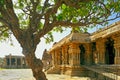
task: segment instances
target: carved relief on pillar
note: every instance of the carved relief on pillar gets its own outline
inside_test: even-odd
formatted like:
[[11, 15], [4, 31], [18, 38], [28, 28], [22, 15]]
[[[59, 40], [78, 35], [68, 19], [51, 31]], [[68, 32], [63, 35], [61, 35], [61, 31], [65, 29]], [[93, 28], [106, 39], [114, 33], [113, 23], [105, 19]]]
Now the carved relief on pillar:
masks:
[[70, 65], [76, 65], [74, 66], [79, 65], [80, 61], [79, 63], [80, 59], [79, 54], [80, 53], [79, 44], [73, 43], [72, 42], [69, 46], [69, 50], [70, 60], [69, 58], [70, 62]]

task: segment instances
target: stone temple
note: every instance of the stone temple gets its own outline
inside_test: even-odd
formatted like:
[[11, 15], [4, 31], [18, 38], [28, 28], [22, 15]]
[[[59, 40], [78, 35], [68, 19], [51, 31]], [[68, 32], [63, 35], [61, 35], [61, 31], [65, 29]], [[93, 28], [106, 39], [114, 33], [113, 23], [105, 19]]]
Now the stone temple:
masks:
[[1, 67], [5, 68], [9, 68], [12, 69], [16, 68], [20, 69], [18, 68], [29, 68], [26, 61], [24, 56], [13, 55], [9, 54], [10, 55], [6, 55], [4, 59], [4, 63], [2, 64], [3, 66]]
[[[52, 67], [50, 67], [47, 71], [48, 75], [49, 73], [56, 74], [62, 74], [74, 76], [90, 76], [95, 77], [96, 74], [98, 78], [99, 77], [101, 78], [97, 80], [106, 80], [105, 76], [106, 77], [110, 79], [107, 80], [116, 80], [118, 79], [111, 78], [113, 77], [109, 74], [108, 76], [108, 71], [104, 71], [106, 70], [110, 70], [111, 71], [110, 73], [114, 75], [120, 80], [120, 42], [120, 21], [118, 21], [113, 24], [102, 29], [91, 34], [89, 33], [84, 33], [72, 32], [68, 35], [58, 42], [55, 43], [49, 51], [49, 55], [50, 53], [52, 57]], [[106, 74], [102, 74], [105, 72]], [[103, 77], [100, 77], [101, 76]]]

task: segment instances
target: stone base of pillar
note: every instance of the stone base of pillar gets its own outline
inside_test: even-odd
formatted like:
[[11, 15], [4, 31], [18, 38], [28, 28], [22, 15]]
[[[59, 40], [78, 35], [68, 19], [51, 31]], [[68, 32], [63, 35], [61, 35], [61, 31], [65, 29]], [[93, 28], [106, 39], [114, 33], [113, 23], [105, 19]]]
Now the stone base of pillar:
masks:
[[115, 64], [120, 64], [120, 57], [115, 57]]
[[67, 69], [68, 68], [64, 65], [62, 65], [61, 68], [61, 74], [65, 74], [65, 73]]
[[57, 65], [52, 67], [45, 72], [48, 74], [60, 74], [61, 68], [60, 70], [60, 65]]
[[[86, 69], [80, 66], [67, 66], [64, 68], [64, 72], [62, 72], [62, 75], [64, 73], [65, 75], [76, 76], [81, 76], [84, 77], [82, 76], [86, 77], [87, 76], [87, 72]], [[63, 69], [62, 67], [61, 69]]]

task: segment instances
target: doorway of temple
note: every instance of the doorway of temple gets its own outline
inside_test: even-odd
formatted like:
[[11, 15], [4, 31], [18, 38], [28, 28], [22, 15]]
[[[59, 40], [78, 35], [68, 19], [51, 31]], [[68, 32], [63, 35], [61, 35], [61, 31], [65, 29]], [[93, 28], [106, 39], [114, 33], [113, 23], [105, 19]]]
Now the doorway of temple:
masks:
[[105, 60], [106, 64], [114, 64], [115, 51], [114, 46], [114, 40], [112, 38], [108, 38], [105, 44], [106, 49], [105, 56]]
[[81, 45], [79, 46], [80, 50], [80, 64], [83, 65], [85, 64], [85, 49], [83, 45]]

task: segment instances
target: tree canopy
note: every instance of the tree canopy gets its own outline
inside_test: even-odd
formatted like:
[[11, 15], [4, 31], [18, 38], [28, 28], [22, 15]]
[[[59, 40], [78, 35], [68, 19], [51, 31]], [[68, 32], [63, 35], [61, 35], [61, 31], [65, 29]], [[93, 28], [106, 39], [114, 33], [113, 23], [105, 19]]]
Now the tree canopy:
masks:
[[[78, 30], [81, 28], [91, 27], [95, 27], [97, 23], [102, 25], [107, 23], [108, 21], [113, 20], [120, 17], [120, 5], [119, 7], [120, 1], [118, 0], [0, 0], [0, 26], [0, 35], [2, 35], [8, 38], [10, 30], [14, 33], [16, 30], [18, 33], [24, 30], [31, 30], [32, 35], [37, 33], [37, 36], [42, 37], [46, 34], [47, 34], [46, 40], [51, 41], [53, 41], [52, 37], [53, 38], [51, 30], [55, 31], [59, 32], [58, 31], [62, 32], [64, 30], [60, 27], [77, 27], [77, 31]], [[110, 19], [110, 17], [111, 15], [113, 15], [115, 16]]]

